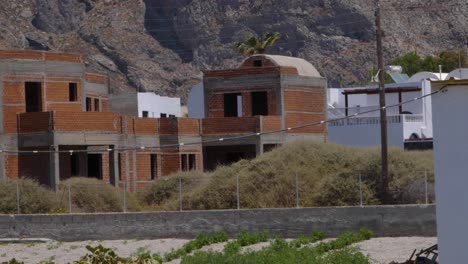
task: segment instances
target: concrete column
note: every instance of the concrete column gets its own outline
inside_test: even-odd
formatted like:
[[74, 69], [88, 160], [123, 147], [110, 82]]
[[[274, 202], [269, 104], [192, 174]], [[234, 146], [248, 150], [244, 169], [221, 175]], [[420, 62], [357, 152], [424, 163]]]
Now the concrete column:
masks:
[[0, 180], [6, 179], [5, 164], [5, 155], [2, 151], [0, 154]]
[[48, 149], [51, 151], [54, 151], [49, 154], [49, 180], [51, 188], [55, 190], [56, 191], [58, 190], [58, 186], [60, 182], [59, 163], [59, 153], [55, 151], [53, 150], [59, 150], [58, 146], [52, 146]]
[[112, 172], [110, 176], [111, 178], [111, 184], [112, 182], [114, 186], [118, 186], [119, 182], [119, 176], [121, 172], [119, 170], [119, 162], [118, 155], [119, 155], [118, 151], [115, 150], [118, 149], [118, 146], [114, 145], [113, 147], [114, 151], [111, 152], [109, 156], [109, 166], [112, 166], [111, 171]]
[[256, 145], [256, 156], [259, 156], [263, 154], [264, 152], [263, 145], [260, 139], [259, 141]]
[[136, 192], [137, 190], [137, 160], [136, 162], [137, 157], [136, 150], [134, 150], [132, 151], [133, 159], [133, 179], [134, 177], [133, 186], [133, 191]]

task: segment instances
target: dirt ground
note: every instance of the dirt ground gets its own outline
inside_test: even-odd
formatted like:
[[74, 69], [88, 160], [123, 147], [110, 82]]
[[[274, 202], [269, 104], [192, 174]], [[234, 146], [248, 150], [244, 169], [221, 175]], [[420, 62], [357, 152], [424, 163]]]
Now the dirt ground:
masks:
[[[100, 244], [106, 247], [114, 249], [120, 256], [125, 257], [129, 256], [139, 250], [148, 250], [153, 253], [163, 254], [175, 249], [181, 248], [189, 240], [181, 239], [159, 239], [157, 240], [124, 240], [102, 241], [64, 242], [51, 241], [44, 243], [0, 243], [0, 262], [7, 261], [13, 258], [26, 263], [37, 263], [41, 261], [55, 261], [55, 263], [68, 263], [77, 260], [87, 253], [85, 246], [88, 245], [96, 246]], [[370, 240], [361, 242], [353, 245], [361, 249], [362, 252], [370, 257], [375, 263], [382, 264], [387, 264], [393, 261], [403, 261], [408, 259], [414, 249], [419, 249], [426, 248], [437, 243], [436, 237], [398, 237], [392, 238], [388, 237], [386, 238], [374, 238]], [[214, 250], [219, 251], [223, 249], [225, 243], [221, 243], [203, 248], [203, 250]], [[261, 243], [257, 245], [249, 246], [248, 250], [255, 250], [268, 246], [268, 243]], [[170, 263], [177, 263], [180, 261], [174, 261]]]

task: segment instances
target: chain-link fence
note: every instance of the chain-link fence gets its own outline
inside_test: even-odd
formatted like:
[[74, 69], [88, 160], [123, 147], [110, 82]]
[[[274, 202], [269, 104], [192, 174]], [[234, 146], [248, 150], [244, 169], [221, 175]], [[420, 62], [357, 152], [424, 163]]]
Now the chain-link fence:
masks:
[[[352, 173], [340, 174], [319, 178], [302, 173], [292, 173], [283, 177], [272, 177], [264, 176], [244, 178], [239, 175], [221, 177], [195, 176], [163, 177], [156, 180], [136, 183], [136, 191], [130, 191], [129, 183], [122, 181], [118, 188], [106, 183], [82, 178], [78, 181], [63, 182], [55, 193], [32, 182], [10, 181], [0, 190], [0, 211], [4, 213], [19, 214], [42, 213], [88, 213], [111, 212], [160, 211], [205, 210], [222, 209], [289, 208], [328, 206], [363, 206], [383, 204], [381, 197], [380, 183], [375, 176], [371, 178], [363, 173]], [[432, 172], [418, 171], [400, 177], [392, 176], [389, 182], [387, 204], [430, 204], [435, 202], [434, 179]]]

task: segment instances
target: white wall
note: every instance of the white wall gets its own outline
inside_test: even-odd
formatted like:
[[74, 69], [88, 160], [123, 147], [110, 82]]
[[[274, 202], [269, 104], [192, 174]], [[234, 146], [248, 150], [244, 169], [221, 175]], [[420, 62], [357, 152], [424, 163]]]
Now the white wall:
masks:
[[[369, 147], [376, 146], [380, 146], [381, 142], [380, 133], [380, 124], [370, 124], [366, 125], [356, 125], [334, 126], [328, 126], [328, 140], [333, 143], [346, 145], [350, 146]], [[404, 148], [403, 127], [403, 123], [387, 123], [388, 139], [388, 145], [400, 148]]]
[[[468, 120], [466, 117], [468, 113], [468, 83], [463, 86], [457, 85], [447, 87], [447, 91], [443, 93], [439, 93], [432, 98], [432, 106], [434, 141], [434, 154], [435, 176], [437, 229], [440, 258], [440, 263], [466, 263], [466, 253], [468, 242], [468, 162]], [[437, 90], [441, 87], [433, 85], [432, 92]]]
[[181, 109], [180, 98], [163, 97], [151, 92], [144, 93], [138, 93], [138, 116], [142, 118], [142, 111], [149, 111], [149, 117], [159, 118], [162, 112], [168, 115], [174, 115], [177, 117], [181, 117]]
[[205, 118], [204, 94], [204, 90], [203, 83], [199, 83], [191, 89], [188, 99], [188, 104], [187, 102], [188, 110], [188, 117], [191, 118]]

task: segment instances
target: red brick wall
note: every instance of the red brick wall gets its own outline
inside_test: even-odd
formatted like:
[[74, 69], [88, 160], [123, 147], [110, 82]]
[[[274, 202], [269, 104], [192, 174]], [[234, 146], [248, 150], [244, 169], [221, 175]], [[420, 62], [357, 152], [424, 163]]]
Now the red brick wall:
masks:
[[11, 179], [15, 179], [19, 177], [18, 164], [18, 156], [14, 154], [5, 154], [5, 171], [6, 177], [10, 178]]
[[[292, 113], [287, 113], [286, 120], [286, 125], [287, 127], [291, 127], [314, 123], [319, 122], [326, 119], [324, 114], [314, 114]], [[325, 125], [321, 124], [323, 125], [315, 125], [289, 131], [287, 132], [294, 133], [324, 133], [325, 131]]]
[[160, 118], [159, 121], [159, 133], [162, 135], [174, 135], [178, 134], [178, 122], [177, 118]]
[[199, 135], [200, 133], [200, 121], [199, 119], [179, 118], [178, 121], [178, 134], [181, 135]]
[[224, 98], [223, 94], [211, 94], [211, 95], [208, 100], [209, 109], [208, 116], [209, 117], [224, 117]]
[[325, 110], [325, 97], [324, 92], [322, 88], [317, 88], [313, 89], [307, 88], [302, 89], [300, 88], [287, 88], [284, 93], [284, 97], [285, 111], [293, 111], [308, 112], [323, 113]]
[[179, 171], [180, 167], [180, 158], [177, 152], [166, 152], [161, 154], [161, 176], [166, 176], [176, 172]]
[[259, 132], [260, 126], [260, 122], [259, 117], [228, 117], [224, 118], [208, 118], [202, 119], [202, 135], [215, 134], [223, 134], [244, 133], [248, 133]]
[[79, 103], [65, 103], [67, 104], [59, 103], [48, 103], [47, 110], [48, 111], [67, 112], [82, 112], [82, 109], [81, 102]]
[[88, 82], [102, 84], [107, 84], [108, 82], [108, 76], [96, 74], [88, 73], [86, 73], [85, 76], [85, 80]]
[[71, 80], [67, 82], [47, 82], [46, 93], [46, 98], [48, 103], [53, 102], [64, 102], [68, 103], [69, 101], [69, 83], [74, 82], [77, 84], [77, 102], [81, 103], [82, 98], [81, 97], [81, 83], [76, 81], [77, 80]]
[[225, 70], [220, 70], [206, 71], [204, 72], [204, 76], [205, 78], [214, 77], [230, 77], [234, 76], [251, 75], [256, 75], [269, 74], [282, 72], [280, 67], [263, 67], [265, 68], [258, 67], [254, 67], [252, 68], [231, 69]]
[[108, 99], [106, 98], [101, 98], [101, 112], [110, 112]]
[[281, 123], [282, 117], [280, 116], [262, 116], [262, 132], [273, 131], [281, 129]]
[[46, 61], [60, 61], [65, 62], [82, 63], [81, 55], [80, 54], [62, 53], [48, 52], [44, 52]]
[[0, 50], [0, 59], [18, 59], [37, 60], [42, 60], [43, 58], [43, 53], [38, 51], [22, 50]]
[[121, 127], [119, 115], [112, 113], [83, 112], [75, 112], [71, 113], [61, 112], [54, 112], [54, 129], [57, 131], [92, 131], [109, 132], [118, 133]]
[[20, 113], [25, 111], [25, 107], [23, 106], [4, 106], [3, 109], [3, 119], [4, 133], [7, 134], [16, 133], [17, 131], [17, 113]]
[[101, 164], [102, 178], [105, 183], [110, 183], [110, 178], [109, 161], [109, 153], [107, 152], [103, 153], [102, 154], [102, 162]]
[[45, 132], [49, 131], [49, 124], [50, 118], [53, 114], [49, 112], [33, 112], [31, 113], [22, 113], [17, 116], [19, 129], [19, 133], [41, 132]]
[[24, 104], [25, 102], [25, 95], [24, 84], [23, 82], [5, 81], [3, 83], [3, 104]]
[[134, 133], [138, 135], [156, 135], [158, 131], [158, 120], [154, 118], [132, 118], [134, 126]]
[[150, 181], [151, 179], [151, 154], [145, 153], [137, 153], [137, 176], [139, 181]]
[[[325, 92], [323, 88], [299, 87], [288, 87], [284, 93], [284, 100], [286, 116], [286, 126], [289, 127], [304, 125], [325, 120]], [[290, 133], [325, 133], [325, 125], [316, 125], [290, 131]]]

